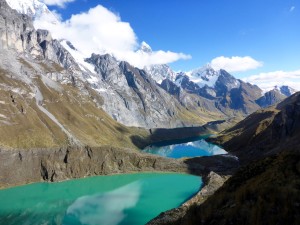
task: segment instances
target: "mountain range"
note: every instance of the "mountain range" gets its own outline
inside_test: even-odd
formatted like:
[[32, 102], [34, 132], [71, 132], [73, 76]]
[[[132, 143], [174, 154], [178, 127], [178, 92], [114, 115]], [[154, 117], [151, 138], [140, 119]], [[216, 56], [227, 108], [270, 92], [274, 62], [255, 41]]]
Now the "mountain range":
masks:
[[[67, 39], [55, 40], [49, 31], [35, 28], [34, 21], [43, 19], [55, 24], [58, 20], [45, 4], [37, 0], [0, 0], [0, 155], [1, 161], [0, 188], [32, 182], [47, 181], [51, 182], [74, 178], [104, 174], [147, 171], [185, 172], [203, 176], [204, 188], [191, 201], [178, 208], [162, 214], [148, 224], [298, 224], [293, 221], [299, 221], [299, 177], [300, 93], [287, 86], [275, 86], [273, 90], [266, 91], [257, 86], [238, 79], [223, 69], [215, 70], [209, 64], [188, 72], [174, 72], [168, 64], [152, 65], [141, 68], [134, 67], [127, 62], [119, 60], [112, 54], [100, 54], [94, 53], [86, 57]], [[145, 154], [139, 150], [147, 145], [161, 141], [188, 138], [211, 133], [217, 134], [206, 139], [221, 146], [228, 151], [228, 155], [186, 158], [178, 160]], [[146, 42], [142, 42], [138, 51], [142, 54], [151, 54], [152, 49]]]
[[[108, 114], [117, 121], [127, 126], [135, 126], [148, 128], [159, 127], [173, 127], [197, 125], [202, 125], [208, 122], [234, 117], [240, 118], [258, 109], [275, 103], [283, 99], [285, 95], [279, 95], [263, 98], [261, 89], [255, 86], [237, 79], [224, 70], [216, 71], [208, 65], [202, 68], [186, 73], [176, 73], [167, 65], [152, 65], [141, 70], [130, 65], [126, 62], [119, 61], [110, 54], [102, 55], [92, 54], [90, 58], [86, 58], [67, 40], [52, 40], [50, 32], [38, 30], [34, 35], [34, 28], [28, 24], [25, 29], [12, 32], [6, 32], [13, 38], [7, 38], [7, 42], [14, 40], [19, 46], [14, 46], [18, 52], [32, 55], [35, 59], [54, 62], [58, 65], [58, 69], [45, 74], [50, 79], [63, 84], [71, 84], [81, 91], [86, 85], [95, 91], [102, 101], [96, 103]], [[9, 5], [21, 13], [26, 13], [32, 19], [56, 18], [47, 8], [45, 4], [36, 0], [34, 1], [7, 1]], [[143, 41], [139, 50], [145, 54], [152, 52], [151, 47]], [[61, 71], [62, 67], [66, 74], [62, 75]], [[18, 40], [18, 33], [23, 33], [20, 37]]]

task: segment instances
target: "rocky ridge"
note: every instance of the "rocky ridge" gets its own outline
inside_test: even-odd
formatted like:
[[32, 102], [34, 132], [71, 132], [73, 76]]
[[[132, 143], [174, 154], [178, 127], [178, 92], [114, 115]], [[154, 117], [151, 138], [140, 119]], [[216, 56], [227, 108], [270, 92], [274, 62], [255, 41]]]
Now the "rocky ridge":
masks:
[[230, 152], [238, 156], [241, 162], [245, 163], [277, 153], [284, 147], [293, 146], [298, 145], [299, 141], [298, 137], [300, 133], [299, 127], [300, 103], [300, 93], [297, 92], [280, 103], [274, 106], [255, 112], [231, 128], [224, 131], [216, 138], [211, 140], [225, 147]]

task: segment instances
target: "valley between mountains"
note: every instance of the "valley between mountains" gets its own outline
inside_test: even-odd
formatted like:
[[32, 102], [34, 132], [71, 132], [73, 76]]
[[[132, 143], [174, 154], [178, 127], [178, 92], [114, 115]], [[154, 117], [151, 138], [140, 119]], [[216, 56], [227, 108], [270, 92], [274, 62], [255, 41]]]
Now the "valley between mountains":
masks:
[[[182, 205], [162, 213], [147, 224], [285, 224], [299, 224], [300, 201], [299, 197], [300, 171], [299, 137], [300, 133], [300, 93], [287, 86], [276, 86], [273, 90], [264, 91], [259, 87], [236, 78], [225, 70], [215, 70], [209, 64], [189, 72], [175, 72], [167, 64], [147, 66], [141, 69], [136, 67], [125, 61], [120, 61], [111, 54], [93, 54], [86, 58], [70, 41], [53, 39], [49, 31], [35, 28], [33, 24], [35, 19], [44, 15], [50, 20], [55, 22], [55, 18], [43, 3], [36, 1], [26, 9], [15, 1], [0, 0], [0, 188], [4, 189], [37, 182], [56, 182], [92, 176], [149, 172], [183, 173], [202, 176], [203, 184], [192, 198], [186, 199]], [[204, 135], [207, 142], [216, 144], [228, 152], [228, 154], [175, 159], [144, 153], [142, 148], [166, 141], [178, 141], [187, 140]], [[153, 50], [144, 41], [138, 51], [142, 54], [147, 54]], [[268, 213], [268, 218], [264, 217], [264, 213]]]

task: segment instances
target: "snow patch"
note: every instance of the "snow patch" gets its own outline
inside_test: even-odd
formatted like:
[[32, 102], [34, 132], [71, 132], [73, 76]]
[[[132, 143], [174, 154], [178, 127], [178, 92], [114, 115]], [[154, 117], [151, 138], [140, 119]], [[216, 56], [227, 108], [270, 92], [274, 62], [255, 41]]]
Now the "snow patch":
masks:
[[70, 43], [69, 45], [66, 40], [62, 40], [64, 41], [61, 41], [62, 46], [69, 52], [78, 64], [81, 69], [87, 72], [91, 73], [96, 74], [95, 69], [95, 68], [92, 64], [85, 62], [85, 58], [86, 58], [83, 53], [80, 52], [73, 47], [73, 48], [70, 47]]
[[103, 88], [99, 88], [94, 90], [97, 90], [95, 91], [102, 92], [107, 92], [107, 90]]
[[192, 82], [196, 83], [200, 88], [204, 87], [206, 85], [209, 87], [214, 88], [217, 81], [220, 75], [220, 71], [215, 71], [209, 64], [201, 68], [191, 71], [187, 72], [186, 74]]
[[88, 82], [93, 84], [94, 83], [98, 83], [98, 81], [99, 81], [97, 77], [93, 76], [92, 76], [86, 80], [88, 81]]
[[0, 114], [0, 118], [2, 118], [6, 119], [8, 117], [4, 116], [6, 115]]

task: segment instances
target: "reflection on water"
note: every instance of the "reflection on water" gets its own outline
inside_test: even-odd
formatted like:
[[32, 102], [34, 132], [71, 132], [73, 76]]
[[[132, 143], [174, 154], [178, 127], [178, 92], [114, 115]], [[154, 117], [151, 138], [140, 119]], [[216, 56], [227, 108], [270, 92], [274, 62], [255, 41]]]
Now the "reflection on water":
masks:
[[134, 207], [137, 203], [139, 199], [141, 192], [141, 182], [137, 181], [137, 182], [132, 183], [125, 186], [104, 194], [98, 194], [90, 196], [84, 196], [77, 199], [73, 204], [68, 207], [64, 220], [63, 224], [77, 224], [79, 221], [81, 224], [98, 225], [116, 225], [120, 223], [126, 216], [124, 210]]
[[227, 154], [227, 152], [223, 149], [216, 145], [207, 142], [203, 139], [195, 141], [178, 144], [176, 144], [166, 145], [160, 144], [160, 146], [149, 146], [142, 150], [148, 153], [160, 155], [165, 157], [174, 158], [190, 157], [203, 156], [207, 156], [223, 154]]
[[99, 176], [73, 180], [57, 183], [38, 183], [2, 190], [0, 190], [0, 224], [11, 225], [38, 225], [42, 224], [86, 225], [140, 225], [144, 224], [162, 212], [178, 206], [198, 191], [202, 183], [201, 177], [183, 174], [145, 173], [129, 174], [106, 176]]

